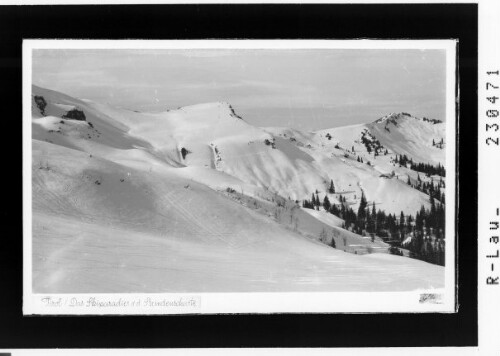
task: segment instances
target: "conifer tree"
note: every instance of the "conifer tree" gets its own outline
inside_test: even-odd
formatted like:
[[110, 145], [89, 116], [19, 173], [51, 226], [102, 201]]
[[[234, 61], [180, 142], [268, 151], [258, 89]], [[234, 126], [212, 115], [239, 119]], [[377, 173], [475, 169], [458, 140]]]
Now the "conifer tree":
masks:
[[435, 228], [436, 226], [436, 218], [437, 218], [435, 201], [432, 195], [430, 197], [430, 203], [431, 205], [429, 217], [429, 225], [427, 226]]
[[326, 194], [323, 202], [323, 206], [326, 211], [329, 211], [331, 206], [330, 202], [327, 195]]
[[334, 194], [335, 192], [335, 188], [333, 182], [333, 180], [331, 180], [331, 183], [329, 188], [329, 192], [330, 194]]
[[362, 190], [362, 194], [360, 204], [358, 210], [358, 214], [357, 216], [359, 220], [364, 221], [366, 217], [366, 209], [367, 203], [366, 198], [363, 191]]

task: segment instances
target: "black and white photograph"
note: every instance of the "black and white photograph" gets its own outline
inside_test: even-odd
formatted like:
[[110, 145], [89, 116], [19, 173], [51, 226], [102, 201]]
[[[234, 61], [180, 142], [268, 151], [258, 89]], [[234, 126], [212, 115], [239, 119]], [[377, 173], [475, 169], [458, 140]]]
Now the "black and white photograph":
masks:
[[[228, 294], [244, 303], [253, 298], [254, 307], [269, 295], [273, 299], [285, 292], [320, 297], [316, 311], [437, 311], [454, 311], [455, 131], [455, 41], [174, 41], [160, 42], [136, 41], [126, 45], [111, 41], [32, 41], [25, 44], [29, 102], [25, 100], [24, 131], [29, 133], [30, 165], [31, 221], [26, 284], [46, 312], [86, 306], [95, 309], [138, 307], [192, 306], [196, 312], [272, 312], [276, 299], [262, 310], [231, 303], [224, 310], [214, 306], [213, 293]], [[125, 295], [142, 294], [142, 300], [99, 299], [99, 294]], [[276, 310], [300, 312], [292, 299]], [[148, 294], [181, 296], [180, 300], [150, 299]], [[401, 297], [402, 305], [383, 302]], [[63, 297], [89, 294], [94, 297]]]
[[23, 355], [251, 355], [401, 355], [489, 355], [498, 352], [500, 195], [499, 62], [499, 2], [494, 0], [415, 0], [393, 1], [338, 0], [271, 2], [156, 0], [144, 3], [131, 0], [31, 0], [24, 4], [9, 0], [0, 5], [0, 90], [2, 125], [3, 228], [0, 257], [0, 354]]

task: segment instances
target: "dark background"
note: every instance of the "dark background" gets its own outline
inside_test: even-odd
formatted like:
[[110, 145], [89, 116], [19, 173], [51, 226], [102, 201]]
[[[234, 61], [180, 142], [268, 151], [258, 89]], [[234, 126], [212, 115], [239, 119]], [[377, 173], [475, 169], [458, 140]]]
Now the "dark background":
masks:
[[[3, 209], [0, 213], [2, 224], [2, 235], [0, 247], [0, 348], [71, 348], [276, 347], [472, 346], [477, 344], [477, 54], [477, 5], [471, 4], [295, 5], [173, 5], [0, 6], [0, 111], [3, 153], [2, 158]], [[459, 312], [455, 314], [313, 315], [134, 316], [124, 317], [22, 317], [22, 42], [23, 38], [140, 39], [203, 39], [207, 38], [302, 39], [351, 39], [355, 38], [406, 39], [459, 39], [460, 108], [459, 159], [460, 179], [458, 229]]]

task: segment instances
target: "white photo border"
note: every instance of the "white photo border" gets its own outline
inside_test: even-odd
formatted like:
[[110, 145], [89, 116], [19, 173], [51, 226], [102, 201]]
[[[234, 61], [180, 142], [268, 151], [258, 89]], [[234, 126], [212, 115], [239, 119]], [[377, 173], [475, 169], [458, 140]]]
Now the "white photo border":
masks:
[[[457, 311], [456, 254], [457, 233], [456, 228], [456, 136], [457, 130], [456, 91], [457, 79], [456, 54], [458, 42], [453, 39], [430, 40], [235, 40], [38, 40], [24, 39], [23, 44], [23, 257], [23, 315], [133, 315], [196, 314], [289, 313], [452, 313]], [[32, 54], [33, 49], [132, 49], [136, 50], [157, 49], [386, 49], [438, 49], [446, 51], [446, 169], [446, 192], [447, 202], [446, 217], [445, 288], [407, 292], [318, 292], [296, 293], [146, 293], [100, 294], [96, 293], [80, 294], [34, 294], [32, 288], [32, 209], [31, 168], [32, 158], [31, 114]], [[420, 295], [426, 293], [443, 294], [442, 304], [419, 303]], [[145, 300], [152, 301], [146, 308]]]

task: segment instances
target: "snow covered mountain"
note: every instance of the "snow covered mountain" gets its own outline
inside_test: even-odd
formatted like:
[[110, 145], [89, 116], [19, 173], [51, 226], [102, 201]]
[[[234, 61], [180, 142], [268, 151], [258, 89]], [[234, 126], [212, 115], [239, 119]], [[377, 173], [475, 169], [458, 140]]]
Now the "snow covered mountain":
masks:
[[[307, 133], [285, 128], [267, 128], [266, 130], [281, 139], [293, 142], [312, 158], [309, 165], [300, 176], [304, 182], [305, 176], [310, 177], [301, 188], [296, 190], [298, 199], [308, 196], [312, 187], [324, 194], [331, 178], [339, 191], [357, 208], [362, 193], [363, 191], [370, 203], [376, 202], [377, 207], [389, 213], [398, 214], [402, 211], [406, 213], [415, 213], [422, 205], [427, 208], [429, 204], [429, 196], [407, 185], [408, 179], [413, 182], [422, 179], [430, 180], [417, 172], [395, 162], [396, 156], [405, 155], [412, 158], [415, 162], [434, 165], [444, 165], [445, 152], [444, 147], [445, 123], [412, 117], [407, 114], [392, 114], [372, 123], [341, 127]], [[338, 195], [333, 196], [329, 195], [330, 200], [337, 201]]]
[[[227, 103], [208, 103], [159, 112], [137, 112], [70, 97], [61, 93], [33, 86], [32, 93], [33, 274], [35, 292], [287, 291], [404, 290], [444, 287], [444, 268], [420, 261], [376, 252], [387, 252], [389, 246], [381, 240], [364, 237], [342, 228], [343, 220], [327, 212], [304, 209], [296, 202], [309, 198], [316, 190], [322, 199], [326, 194], [333, 203], [339, 203], [341, 195], [353, 209], [358, 206], [362, 195], [388, 213], [415, 213], [422, 206], [429, 207], [428, 196], [407, 184], [407, 180], [430, 179], [417, 177], [417, 172], [395, 163], [395, 155], [405, 155], [420, 163], [444, 165], [444, 123], [412, 117], [407, 114], [393, 114], [372, 123], [308, 133], [286, 128], [261, 128], [250, 125]], [[335, 183], [336, 193], [326, 191], [331, 180]], [[333, 238], [336, 248], [330, 248]]]

